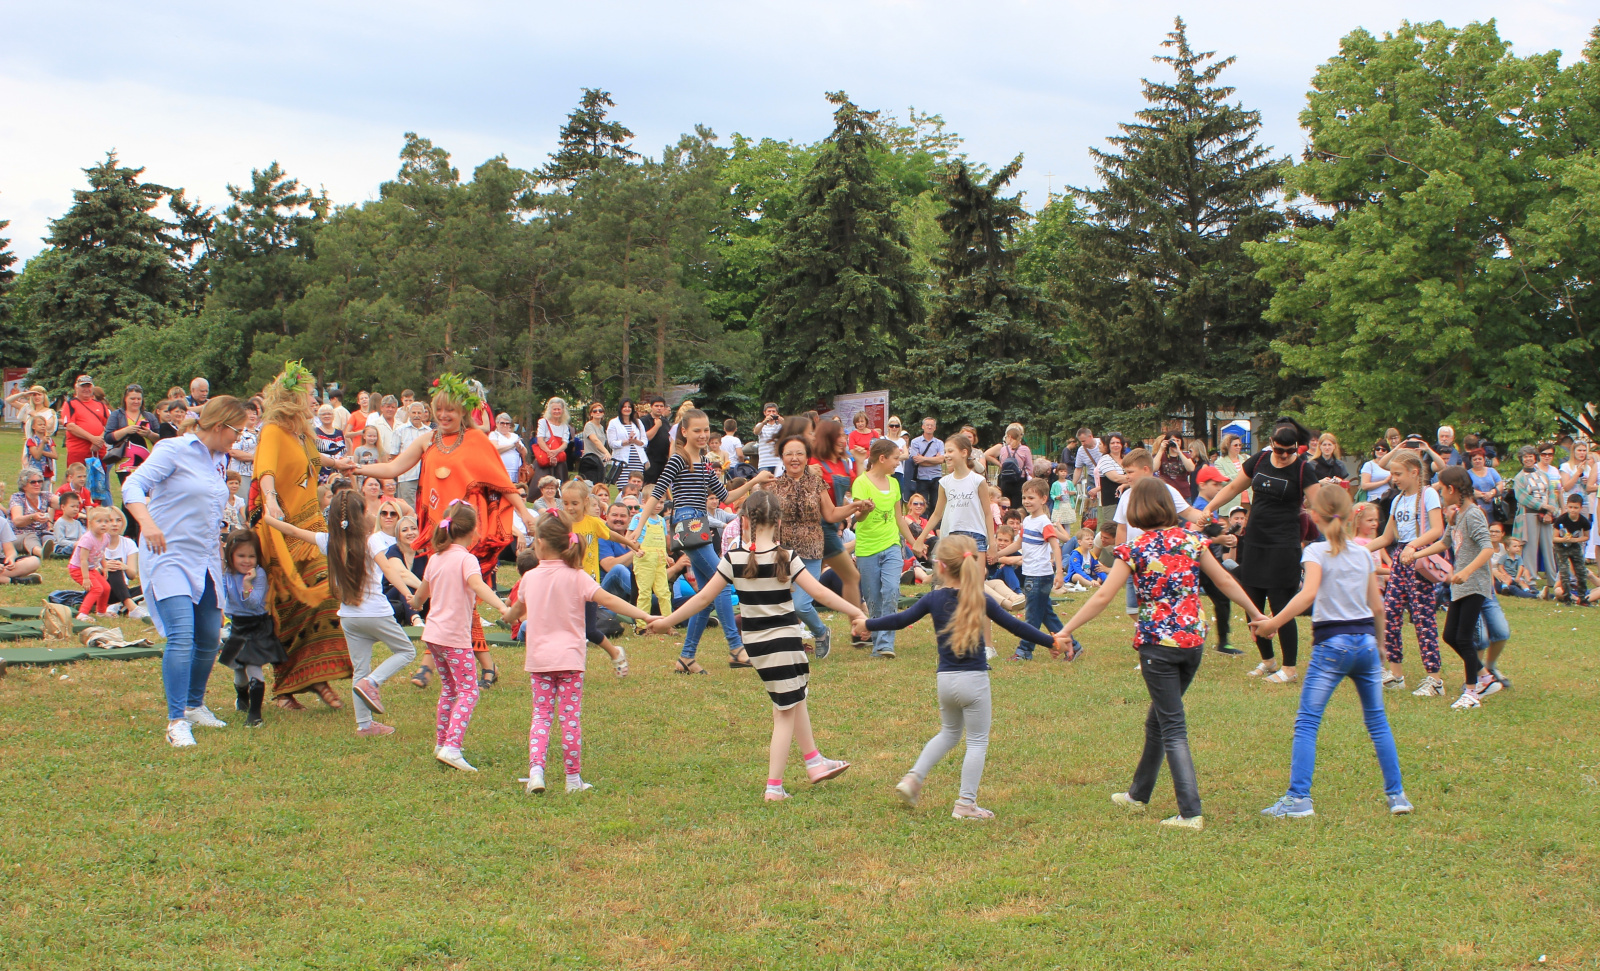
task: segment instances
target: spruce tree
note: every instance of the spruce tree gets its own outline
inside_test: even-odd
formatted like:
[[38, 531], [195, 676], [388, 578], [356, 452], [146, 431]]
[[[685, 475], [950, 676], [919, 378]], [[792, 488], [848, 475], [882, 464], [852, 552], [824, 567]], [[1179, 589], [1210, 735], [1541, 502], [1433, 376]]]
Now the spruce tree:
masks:
[[1210, 436], [1209, 412], [1219, 409], [1270, 411], [1282, 399], [1277, 360], [1268, 347], [1276, 329], [1262, 320], [1271, 289], [1256, 277], [1257, 265], [1241, 248], [1279, 230], [1284, 219], [1269, 203], [1281, 185], [1281, 163], [1255, 142], [1261, 116], [1227, 100], [1235, 89], [1215, 84], [1232, 57], [1210, 62], [1215, 52], [1192, 52], [1181, 17], [1162, 45], [1176, 53], [1153, 58], [1173, 69], [1172, 83], [1142, 82], [1148, 105], [1110, 141], [1115, 151], [1091, 150], [1103, 188], [1074, 191], [1093, 211], [1078, 235], [1079, 253], [1066, 293], [1072, 315], [1082, 329], [1085, 357], [1061, 388], [1078, 421], [1117, 425], [1130, 434], [1151, 429], [1164, 418], [1188, 417], [1199, 435]]
[[159, 324], [185, 299], [185, 282], [180, 266], [185, 242], [173, 226], [150, 212], [173, 192], [166, 187], [139, 181], [144, 169], [122, 166], [113, 152], [101, 163], [86, 170], [90, 188], [74, 191], [74, 203], [63, 216], [52, 221], [47, 241], [58, 260], [58, 272], [31, 297], [39, 355], [34, 365], [41, 382], [66, 388], [75, 374], [100, 364], [99, 342], [129, 323]]
[[793, 209], [773, 247], [773, 287], [758, 309], [753, 322], [762, 335], [766, 395], [787, 409], [806, 408], [832, 395], [885, 386], [899, 360], [898, 337], [922, 318], [922, 284], [912, 264], [908, 238], [894, 215], [892, 192], [878, 179], [872, 157], [884, 148], [873, 129], [876, 113], [862, 111], [840, 91], [827, 96], [836, 106], [834, 128], [805, 177]]
[[639, 153], [631, 149], [632, 131], [620, 123], [606, 120], [608, 109], [616, 106], [608, 91], [584, 87], [584, 94], [578, 106], [570, 114], [559, 135], [559, 148], [543, 171], [544, 179], [553, 182], [570, 182], [602, 167], [608, 161], [630, 161], [639, 157]]
[[[12, 309], [12, 293], [17, 276], [13, 267], [18, 259], [10, 249], [10, 238], [0, 237], [0, 366], [11, 367], [25, 367], [31, 365], [36, 355], [32, 340], [19, 325], [18, 316]], [[0, 233], [10, 225], [8, 220], [0, 220]]]
[[896, 371], [897, 409], [909, 415], [937, 417], [942, 427], [971, 422], [986, 442], [998, 438], [1006, 423], [1032, 417], [1045, 408], [1047, 388], [1061, 360], [1060, 312], [1041, 290], [1016, 279], [1014, 239], [1027, 217], [1018, 196], [999, 195], [1021, 168], [1021, 156], [985, 181], [976, 181], [966, 161], [955, 161], [937, 180], [945, 208], [936, 220], [946, 236], [942, 251], [935, 261], [941, 286], [925, 323], [914, 327], [904, 367]]

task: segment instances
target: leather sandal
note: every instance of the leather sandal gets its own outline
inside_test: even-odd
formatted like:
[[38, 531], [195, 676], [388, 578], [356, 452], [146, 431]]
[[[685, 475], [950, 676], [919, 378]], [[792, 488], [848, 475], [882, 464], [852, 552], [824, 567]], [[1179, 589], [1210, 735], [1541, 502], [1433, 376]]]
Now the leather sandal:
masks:
[[273, 700], [273, 704], [283, 710], [296, 711], [301, 711], [305, 710], [305, 706], [300, 703], [293, 695], [276, 696]]
[[341, 709], [345, 706], [336, 693], [325, 681], [312, 686], [312, 689], [327, 706], [333, 709]]
[[429, 677], [432, 673], [432, 668], [425, 664], [420, 666], [415, 674], [411, 677], [410, 681], [416, 688], [426, 688], [429, 683]]
[[705, 675], [707, 672], [702, 666], [696, 671], [697, 663], [694, 659], [684, 658], [680, 656], [675, 659], [674, 673], [684, 675]]
[[729, 668], [752, 668], [753, 664], [749, 660], [747, 652], [741, 647], [738, 652], [730, 656], [728, 664]]

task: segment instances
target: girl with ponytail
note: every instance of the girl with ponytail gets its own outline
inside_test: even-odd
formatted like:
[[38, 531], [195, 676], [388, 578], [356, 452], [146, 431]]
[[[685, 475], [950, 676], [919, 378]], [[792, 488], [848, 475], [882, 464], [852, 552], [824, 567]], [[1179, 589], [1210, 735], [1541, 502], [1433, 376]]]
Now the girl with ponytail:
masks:
[[975, 804], [984, 768], [991, 716], [989, 669], [984, 648], [985, 618], [1026, 641], [1054, 649], [1067, 644], [1069, 659], [1077, 657], [1082, 649], [1070, 635], [1057, 635], [1061, 641], [1011, 615], [982, 590], [988, 566], [973, 537], [956, 532], [940, 539], [934, 553], [935, 570], [940, 586], [903, 611], [867, 620], [859, 626], [868, 631], [902, 630], [925, 616], [933, 617], [939, 658], [936, 678], [942, 725], [940, 732], [927, 742], [919, 758], [895, 789], [907, 804], [915, 807], [928, 773], [953, 749], [965, 731], [966, 751], [962, 769], [960, 792], [951, 815], [958, 819], [993, 819], [994, 813]]

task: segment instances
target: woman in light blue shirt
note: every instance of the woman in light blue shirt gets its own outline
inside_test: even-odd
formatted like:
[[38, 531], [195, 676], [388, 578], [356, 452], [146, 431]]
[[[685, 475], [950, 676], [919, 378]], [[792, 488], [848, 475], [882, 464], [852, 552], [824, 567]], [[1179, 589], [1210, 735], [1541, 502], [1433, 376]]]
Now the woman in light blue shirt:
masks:
[[144, 589], [153, 624], [167, 639], [162, 668], [169, 718], [167, 741], [176, 748], [195, 745], [191, 726], [226, 727], [203, 703], [207, 683], [220, 643], [222, 573], [219, 541], [228, 494], [225, 478], [228, 455], [244, 425], [245, 407], [230, 395], [211, 397], [202, 409], [194, 432], [161, 442], [122, 486], [126, 511], [140, 524], [141, 561], [145, 566]]

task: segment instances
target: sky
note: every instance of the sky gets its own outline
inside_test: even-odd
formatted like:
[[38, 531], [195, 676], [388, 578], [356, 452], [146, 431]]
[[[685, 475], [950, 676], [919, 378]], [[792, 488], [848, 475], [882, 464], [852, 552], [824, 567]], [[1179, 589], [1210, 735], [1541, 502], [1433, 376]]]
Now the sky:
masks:
[[414, 130], [451, 151], [462, 174], [499, 153], [521, 168], [542, 165], [583, 86], [607, 89], [618, 104], [611, 116], [634, 130], [638, 149], [652, 155], [700, 123], [719, 133], [815, 141], [832, 128], [826, 91], [843, 89], [860, 105], [905, 116], [908, 108], [941, 114], [974, 160], [997, 166], [1023, 152], [1025, 166], [1015, 184], [1031, 209], [1044, 204], [1048, 191], [1095, 181], [1088, 148], [1097, 147], [1141, 106], [1140, 80], [1169, 70], [1150, 61], [1178, 15], [1187, 21], [1191, 46], [1238, 59], [1223, 77], [1241, 103], [1263, 113], [1262, 141], [1284, 156], [1305, 147], [1297, 118], [1316, 67], [1338, 52], [1340, 38], [1359, 27], [1381, 34], [1406, 20], [1460, 25], [1493, 18], [1518, 55], [1560, 49], [1566, 63], [1578, 56], [1600, 16], [1600, 0], [1479, 0], [1144, 2], [990, 0], [982, 4], [907, 0], [680, 2], [360, 2], [285, 0], [270, 4], [0, 0], [0, 213], [16, 254], [29, 258], [84, 180], [82, 170], [113, 150], [153, 182], [187, 189], [189, 198], [223, 209], [227, 184], [248, 184], [251, 170], [277, 161], [293, 176], [344, 204], [369, 200], [395, 171], [403, 133]]

